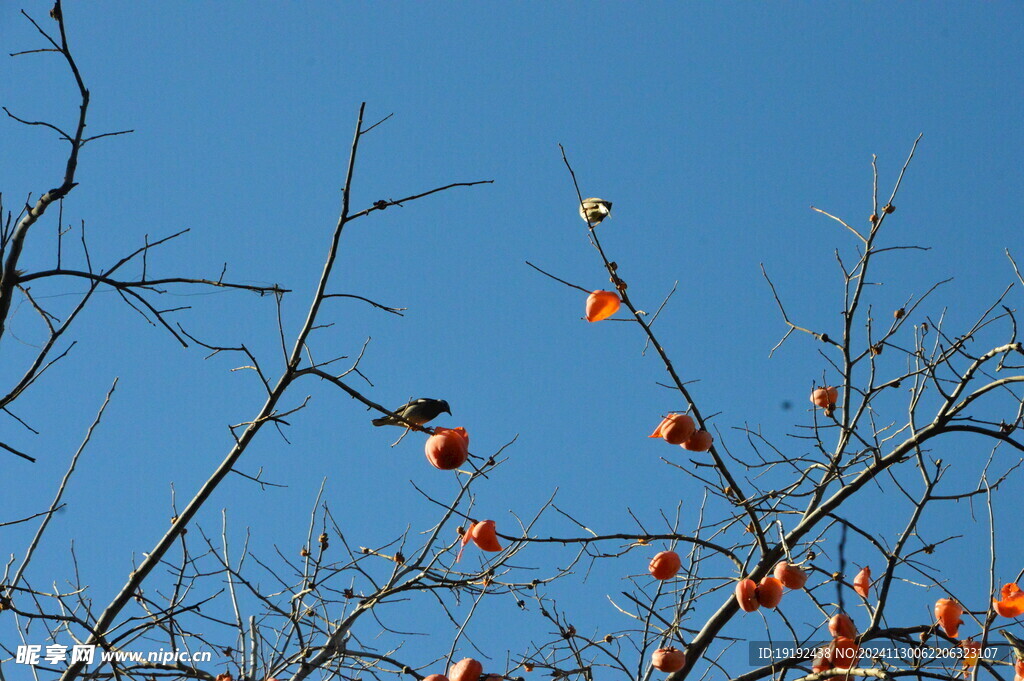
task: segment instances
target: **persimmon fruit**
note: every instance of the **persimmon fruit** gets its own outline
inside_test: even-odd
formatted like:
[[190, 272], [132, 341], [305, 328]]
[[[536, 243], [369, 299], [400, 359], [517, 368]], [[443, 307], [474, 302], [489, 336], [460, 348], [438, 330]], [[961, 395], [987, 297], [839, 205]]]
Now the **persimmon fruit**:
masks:
[[683, 414], [668, 414], [661, 422], [654, 432], [650, 437], [660, 437], [670, 444], [675, 445], [680, 445], [692, 437], [697, 429], [693, 420], [690, 416]]
[[829, 657], [828, 656], [828, 645], [818, 649], [812, 661], [812, 673], [818, 673], [832, 669], [832, 665]]
[[659, 648], [653, 652], [651, 662], [652, 666], [660, 671], [671, 673], [678, 671], [684, 667], [686, 662], [686, 657], [685, 652], [670, 646], [666, 648]]
[[503, 550], [496, 535], [496, 528], [495, 521], [491, 520], [486, 520], [475, 523], [468, 532], [474, 544], [484, 551], [495, 552]]
[[452, 666], [448, 671], [447, 678], [451, 681], [479, 681], [483, 673], [483, 668], [480, 662], [472, 658], [464, 658]]
[[982, 649], [981, 643], [972, 639], [968, 639], [961, 642], [960, 646], [963, 650], [962, 664], [965, 668], [970, 669], [977, 665]]
[[849, 669], [855, 666], [859, 656], [860, 646], [853, 637], [837, 636], [833, 640], [829, 647], [828, 657], [833, 667], [837, 669]]
[[864, 598], [867, 598], [869, 593], [869, 589], [871, 585], [871, 570], [869, 566], [864, 566], [856, 576], [853, 581], [853, 588], [858, 594]]
[[651, 560], [649, 564], [649, 572], [656, 580], [666, 580], [675, 576], [681, 567], [681, 558], [675, 551], [662, 551], [655, 555]]
[[825, 409], [831, 409], [835, 407], [838, 397], [838, 391], [837, 387], [828, 386], [815, 389], [811, 392], [810, 401], [816, 406]]
[[756, 596], [757, 584], [751, 579], [747, 578], [737, 582], [735, 589], [735, 596], [740, 608], [746, 612], [754, 612], [761, 606]]
[[697, 430], [694, 434], [680, 445], [689, 451], [704, 452], [710, 449], [713, 442], [713, 436], [705, 430]]
[[1001, 616], [1010, 618], [1017, 617], [1024, 614], [1024, 593], [1016, 583], [1007, 583], [1000, 589], [1000, 600], [993, 600], [993, 607], [996, 613]]
[[595, 290], [588, 296], [586, 304], [586, 318], [588, 322], [597, 322], [608, 318], [617, 312], [621, 305], [621, 301], [618, 295], [613, 292], [602, 290]]
[[468, 448], [469, 436], [465, 429], [461, 427], [452, 429], [437, 427], [433, 435], [428, 438], [425, 444], [425, 453], [428, 460], [434, 467], [443, 470], [453, 470], [464, 464], [468, 458]]
[[790, 589], [799, 589], [804, 587], [808, 578], [807, 573], [800, 568], [791, 564], [786, 561], [782, 561], [775, 567], [774, 572], [775, 577], [781, 581], [783, 585]]
[[952, 638], [958, 638], [959, 627], [962, 622], [961, 617], [964, 611], [963, 607], [954, 599], [948, 598], [944, 598], [936, 601], [934, 608], [935, 617], [937, 621], [941, 626], [946, 635]]
[[763, 607], [771, 609], [775, 608], [781, 601], [783, 594], [783, 585], [781, 581], [773, 576], [765, 576], [758, 584], [755, 590], [755, 597], [758, 603]]
[[831, 618], [829, 622], [828, 628], [833, 637], [839, 637], [856, 638], [858, 632], [851, 618], [846, 613], [838, 613]]

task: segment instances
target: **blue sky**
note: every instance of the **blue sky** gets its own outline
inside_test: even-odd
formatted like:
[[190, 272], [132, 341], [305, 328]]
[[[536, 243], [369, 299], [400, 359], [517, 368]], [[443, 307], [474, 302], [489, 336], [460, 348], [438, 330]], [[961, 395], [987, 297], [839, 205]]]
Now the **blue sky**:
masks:
[[[813, 204], [864, 228], [870, 211], [871, 154], [878, 153], [881, 191], [887, 193], [917, 134], [925, 134], [887, 228], [887, 244], [931, 247], [880, 259], [870, 300], [882, 318], [936, 281], [955, 277], [921, 312], [961, 329], [1014, 280], [1004, 248], [1024, 258], [1019, 222], [1022, 211], [1021, 4], [886, 3], [163, 3], [99, 2], [66, 7], [70, 39], [92, 97], [91, 132], [131, 129], [136, 133], [87, 146], [64, 222], [86, 226], [94, 263], [110, 263], [144, 242], [189, 227], [190, 234], [150, 257], [151, 273], [217, 277], [225, 261], [234, 281], [287, 286], [284, 321], [292, 335], [304, 317], [340, 204], [344, 165], [360, 101], [370, 121], [395, 115], [364, 139], [352, 193], [357, 208], [457, 181], [494, 180], [494, 184], [455, 190], [354, 222], [345, 233], [332, 289], [410, 308], [402, 319], [344, 300], [326, 306], [334, 326], [313, 337], [316, 356], [355, 355], [368, 337], [362, 389], [380, 403], [396, 405], [411, 396], [444, 397], [472, 435], [474, 451], [489, 452], [519, 435], [506, 466], [479, 490], [482, 513], [511, 527], [510, 510], [529, 517], [558, 486], [560, 504], [600, 532], [633, 530], [627, 507], [656, 527], [659, 508], [692, 522], [702, 486], [658, 461], [666, 452], [645, 438], [663, 413], [681, 404], [657, 383], [666, 376], [633, 324], [583, 322], [583, 296], [530, 270], [529, 261], [588, 289], [608, 283], [576, 212], [576, 196], [557, 145], [563, 143], [585, 194], [613, 200], [615, 216], [599, 228], [638, 306], [653, 311], [677, 280], [679, 288], [655, 328], [701, 406], [740, 455], [744, 438], [728, 429], [748, 423], [777, 438], [810, 421], [805, 394], [828, 368], [811, 341], [794, 337], [769, 361], [768, 352], [786, 330], [758, 267], [764, 262], [795, 320], [823, 330], [839, 330], [842, 286], [833, 251], [853, 252], [851, 235], [807, 207]], [[97, 602], [105, 602], [170, 517], [170, 484], [187, 499], [231, 445], [226, 425], [251, 418], [261, 403], [258, 384], [231, 359], [180, 346], [126, 307], [114, 293], [103, 293], [79, 322], [75, 351], [16, 406], [38, 437], [5, 420], [2, 439], [39, 457], [35, 466], [9, 459], [5, 509], [42, 511], [114, 376], [121, 382], [35, 564], [33, 579], [43, 585], [64, 577], [70, 539]], [[408, 481], [444, 496], [454, 481], [426, 467], [418, 437], [389, 449], [392, 434], [368, 426], [372, 415], [338, 392], [312, 382], [296, 386], [289, 405], [313, 397], [282, 439], [266, 429], [243, 460], [242, 469], [288, 486], [264, 492], [237, 477], [226, 482], [199, 521], [216, 535], [222, 506], [239, 537], [247, 526], [264, 554], [299, 551], [319, 481], [354, 545], [376, 545], [434, 517]], [[176, 317], [192, 334], [224, 346], [244, 342], [271, 365], [280, 359], [273, 301], [239, 293], [175, 289], [161, 303], [193, 306]], [[69, 124], [77, 112], [69, 77], [52, 55], [0, 59], [0, 101], [18, 115]], [[64, 148], [52, 134], [0, 120], [0, 184], [7, 209], [59, 183]], [[623, 626], [602, 595], [643, 570], [647, 559], [630, 554], [589, 583], [564, 586], [567, 604], [591, 630]], [[11, 314], [0, 375], [8, 384], [40, 330], [34, 314], [24, 303]], [[40, 41], [12, 2], [0, 6], [0, 42], [5, 53], [36, 48]], [[987, 585], [964, 544], [943, 558], [975, 607], [983, 607]], [[22, 258], [27, 270], [53, 266], [55, 221], [47, 217]], [[517, 653], [545, 627], [539, 619], [518, 618], [503, 644]], [[965, 437], [946, 453], [975, 474], [988, 449]], [[944, 507], [938, 522], [987, 523], [982, 507]], [[76, 282], [52, 282], [32, 289], [59, 309]], [[19, 555], [31, 528], [0, 529], [0, 548]], [[861, 510], [888, 532], [876, 497]], [[1020, 550], [1006, 555], [1007, 581], [1021, 568]], [[47, 3], [26, 3], [32, 16], [45, 19]], [[75, 238], [64, 256], [82, 263]], [[550, 533], [573, 529], [552, 518]]]

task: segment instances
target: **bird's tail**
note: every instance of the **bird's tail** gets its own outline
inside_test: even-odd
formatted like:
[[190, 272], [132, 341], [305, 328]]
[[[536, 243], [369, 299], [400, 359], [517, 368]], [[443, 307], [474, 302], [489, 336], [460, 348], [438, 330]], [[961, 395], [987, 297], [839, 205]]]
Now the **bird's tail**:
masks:
[[384, 416], [386, 417], [377, 418], [372, 420], [372, 425], [377, 426], [383, 426], [392, 424], [393, 422], [390, 416]]

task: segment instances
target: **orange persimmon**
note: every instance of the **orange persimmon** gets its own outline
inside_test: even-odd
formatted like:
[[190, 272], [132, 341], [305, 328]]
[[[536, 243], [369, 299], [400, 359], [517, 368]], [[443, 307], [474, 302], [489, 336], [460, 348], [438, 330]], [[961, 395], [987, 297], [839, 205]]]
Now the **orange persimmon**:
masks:
[[1020, 659], [1017, 659], [1014, 664], [1014, 681], [1020, 681], [1024, 680], [1024, 660]]
[[673, 413], [665, 417], [654, 431], [649, 437], [653, 438], [660, 437], [670, 444], [679, 445], [686, 441], [694, 434], [696, 427], [693, 420], [689, 415]]
[[783, 585], [790, 589], [799, 589], [804, 587], [808, 578], [807, 574], [800, 568], [785, 561], [778, 563], [774, 570], [775, 577], [781, 581]]
[[656, 580], [666, 580], [675, 576], [681, 567], [681, 558], [675, 551], [662, 551], [655, 555], [651, 560], [649, 564], [649, 572]]
[[818, 649], [812, 661], [812, 673], [818, 673], [832, 669], [832, 664], [828, 655], [829, 646], [826, 646]]
[[472, 541], [482, 550], [492, 552], [496, 552], [502, 550], [496, 535], [495, 521], [491, 520], [484, 520], [474, 524], [467, 533], [471, 536]]
[[965, 669], [970, 669], [976, 666], [981, 655], [982, 648], [981, 643], [976, 641], [972, 638], [961, 642], [960, 645], [963, 651], [962, 664]]
[[829, 646], [827, 656], [833, 667], [837, 669], [849, 669], [855, 666], [859, 657], [860, 647], [854, 638], [842, 636], [836, 636]]
[[450, 681], [479, 681], [483, 671], [482, 663], [472, 658], [464, 658], [449, 669], [447, 676]]
[[666, 648], [659, 648], [653, 652], [651, 662], [652, 666], [660, 671], [672, 673], [681, 669], [685, 666], [686, 658], [685, 652], [670, 646]]
[[945, 598], [937, 600], [935, 604], [934, 611], [937, 622], [940, 624], [946, 635], [954, 639], [958, 638], [958, 632], [959, 626], [963, 623], [961, 619], [964, 609], [955, 599]]
[[869, 589], [871, 585], [871, 568], [865, 565], [856, 576], [853, 581], [853, 587], [856, 592], [864, 598], [867, 598], [869, 593]]
[[613, 292], [602, 290], [595, 290], [588, 296], [586, 304], [586, 318], [588, 322], [594, 322], [603, 320], [613, 315], [620, 308], [621, 302], [619, 296]]
[[446, 676], [439, 674], [432, 674], [425, 677], [423, 681], [450, 681]]
[[683, 448], [691, 451], [704, 452], [709, 450], [713, 442], [713, 436], [705, 430], [697, 430], [691, 437], [681, 444]]
[[442, 470], [453, 470], [465, 463], [468, 458], [468, 450], [469, 436], [464, 427], [458, 427], [453, 429], [437, 427], [433, 435], [428, 438], [425, 444], [425, 451], [428, 461], [435, 467]]
[[828, 386], [815, 389], [811, 392], [810, 401], [816, 406], [825, 409], [831, 409], [835, 407], [838, 397], [838, 391], [837, 387]]
[[757, 610], [761, 606], [756, 595], [757, 587], [756, 583], [751, 579], [747, 578], [737, 582], [735, 589], [735, 597], [741, 609], [746, 612], [752, 612]]
[[846, 613], [838, 613], [830, 619], [828, 627], [830, 633], [835, 637], [839, 637], [856, 638], [857, 634], [857, 630], [851, 618]]
[[780, 603], [783, 595], [783, 585], [781, 581], [773, 576], [766, 576], [760, 581], [755, 590], [755, 598], [760, 605], [766, 608], [773, 609]]
[[1016, 583], [1007, 583], [1000, 589], [1000, 600], [993, 600], [993, 607], [996, 613], [1001, 616], [1013, 618], [1024, 614], [1024, 593]]

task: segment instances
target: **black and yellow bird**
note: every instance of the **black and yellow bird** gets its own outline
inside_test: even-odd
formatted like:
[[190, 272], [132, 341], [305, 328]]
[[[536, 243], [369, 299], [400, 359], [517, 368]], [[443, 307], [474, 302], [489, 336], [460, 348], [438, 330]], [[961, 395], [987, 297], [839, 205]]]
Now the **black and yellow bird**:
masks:
[[[423, 425], [444, 413], [451, 415], [450, 407], [447, 401], [428, 398], [419, 398], [392, 410], [408, 422], [419, 426]], [[408, 424], [393, 416], [389, 415], [371, 420], [374, 426], [382, 426], [393, 425], [407, 428]]]

